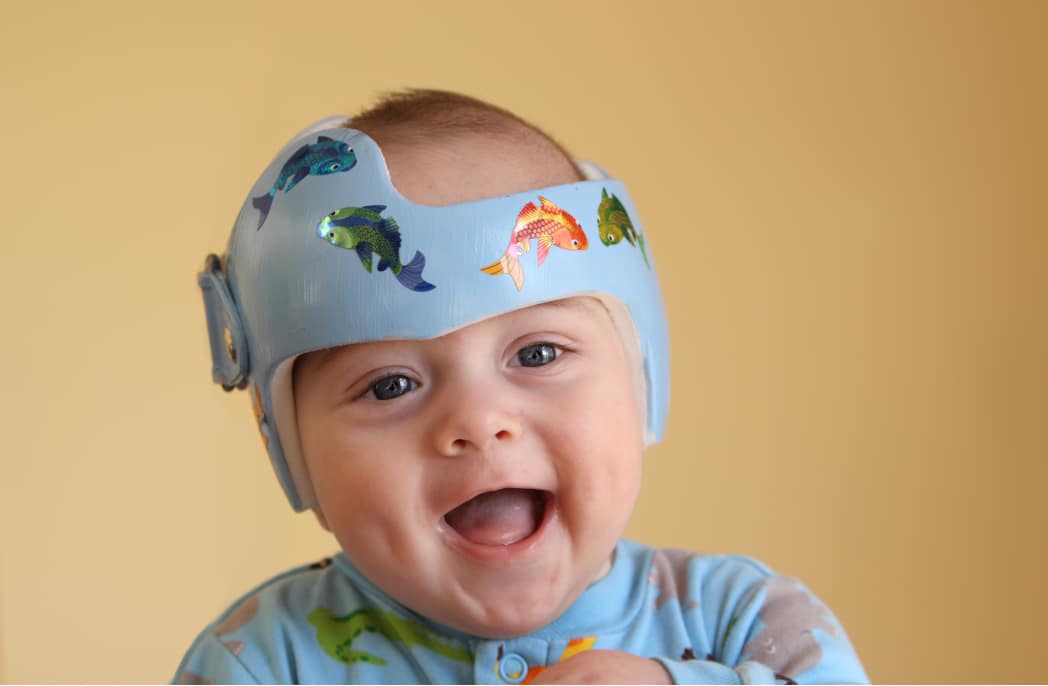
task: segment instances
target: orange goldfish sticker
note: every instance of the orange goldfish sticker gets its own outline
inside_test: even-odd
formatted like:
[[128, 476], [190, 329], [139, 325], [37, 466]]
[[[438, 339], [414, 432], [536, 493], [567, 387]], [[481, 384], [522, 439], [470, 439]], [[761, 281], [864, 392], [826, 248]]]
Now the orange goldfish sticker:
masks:
[[547, 257], [551, 247], [558, 247], [565, 250], [585, 250], [588, 246], [588, 240], [582, 228], [573, 216], [546, 198], [539, 196], [540, 205], [536, 206], [534, 202], [527, 203], [517, 217], [507, 249], [499, 260], [481, 269], [489, 275], [509, 274], [519, 292], [523, 288], [524, 278], [524, 271], [519, 259], [522, 254], [530, 251], [530, 241], [535, 238], [538, 242], [537, 253], [537, 263], [540, 267]]

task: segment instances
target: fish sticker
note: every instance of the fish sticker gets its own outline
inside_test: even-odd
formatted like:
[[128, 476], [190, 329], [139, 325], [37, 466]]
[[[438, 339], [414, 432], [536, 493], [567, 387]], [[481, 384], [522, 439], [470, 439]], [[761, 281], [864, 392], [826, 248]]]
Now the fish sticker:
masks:
[[646, 264], [650, 270], [650, 265], [646, 253], [644, 236], [636, 231], [621, 201], [613, 193], [610, 197], [606, 189], [602, 189], [602, 199], [597, 211], [598, 217], [598, 232], [601, 242], [606, 246], [618, 244], [625, 238], [629, 244], [639, 248]]
[[317, 142], [301, 146], [285, 163], [281, 169], [277, 179], [266, 194], [252, 198], [252, 205], [261, 212], [257, 230], [261, 229], [270, 211], [274, 199], [278, 191], [290, 192], [297, 184], [309, 175], [319, 176], [348, 171], [356, 165], [357, 161], [354, 151], [344, 142], [335, 140], [326, 136], [318, 136]]
[[372, 205], [361, 207], [344, 207], [329, 214], [317, 226], [317, 235], [334, 246], [349, 250], [355, 250], [364, 268], [368, 273], [372, 272], [373, 254], [379, 254], [378, 271], [390, 270], [400, 284], [412, 291], [422, 292], [434, 289], [435, 285], [424, 280], [422, 274], [425, 264], [425, 257], [420, 251], [416, 252], [411, 262], [405, 265], [400, 260], [401, 237], [398, 225], [393, 217], [382, 217], [380, 213], [386, 209], [386, 205]]
[[554, 246], [567, 250], [585, 250], [588, 246], [588, 240], [582, 228], [571, 214], [565, 211], [546, 198], [539, 196], [540, 205], [536, 206], [534, 202], [527, 203], [517, 217], [508, 246], [503, 256], [497, 261], [480, 270], [490, 275], [507, 274], [511, 277], [518, 291], [522, 289], [524, 281], [524, 273], [519, 258], [524, 252], [530, 252], [531, 239], [537, 239], [537, 264], [541, 266], [549, 254], [550, 248]]

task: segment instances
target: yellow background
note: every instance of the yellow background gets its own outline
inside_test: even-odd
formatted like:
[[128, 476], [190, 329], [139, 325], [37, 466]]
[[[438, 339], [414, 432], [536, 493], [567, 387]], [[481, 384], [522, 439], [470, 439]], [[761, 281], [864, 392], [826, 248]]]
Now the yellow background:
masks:
[[234, 598], [271, 574], [334, 549], [309, 515], [291, 515], [263, 454], [246, 395], [229, 396], [211, 384], [201, 302], [194, 280], [206, 252], [220, 250], [248, 188], [281, 145], [307, 122], [368, 104], [381, 90], [408, 86], [445, 87], [489, 99], [545, 126], [578, 156], [594, 159], [627, 182], [642, 214], [666, 294], [672, 330], [674, 387], [667, 441], [649, 452], [644, 493], [628, 535], [654, 544], [751, 555], [804, 580], [836, 611], [875, 681], [996, 682], [1043, 680], [1048, 607], [1045, 490], [1048, 483], [1048, 259], [1046, 107], [1048, 3], [1033, 3], [327, 2], [3, 2], [0, 6], [0, 287], [3, 293], [0, 503], [0, 679], [8, 681], [160, 681], [169, 679], [196, 633]]

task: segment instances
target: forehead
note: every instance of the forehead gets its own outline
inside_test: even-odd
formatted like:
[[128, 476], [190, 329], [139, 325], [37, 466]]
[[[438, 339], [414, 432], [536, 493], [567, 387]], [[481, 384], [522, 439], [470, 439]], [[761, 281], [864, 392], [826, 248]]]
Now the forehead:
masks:
[[544, 326], [554, 326], [568, 331], [588, 329], [605, 333], [613, 332], [613, 324], [609, 313], [603, 302], [592, 296], [578, 296], [549, 302], [498, 315], [466, 326], [433, 339], [399, 339], [363, 342], [307, 353], [299, 359], [315, 371], [319, 372], [347, 360], [359, 360], [408, 347], [422, 347], [433, 344], [452, 347], [464, 343], [466, 338], [474, 335], [488, 333], [496, 335], [503, 333], [518, 335], [533, 331], [542, 332]]

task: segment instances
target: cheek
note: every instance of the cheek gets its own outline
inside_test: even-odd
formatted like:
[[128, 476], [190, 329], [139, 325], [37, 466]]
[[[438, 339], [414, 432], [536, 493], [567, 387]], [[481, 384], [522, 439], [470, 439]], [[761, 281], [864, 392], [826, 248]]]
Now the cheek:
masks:
[[643, 448], [643, 429], [636, 394], [632, 380], [628, 374], [622, 373], [606, 379], [588, 394], [587, 405], [591, 410], [585, 417], [585, 421], [579, 423], [591, 440], [617, 452], [627, 452]]
[[579, 423], [581, 441], [587, 446], [587, 458], [590, 462], [589, 468], [605, 494], [593, 493], [596, 498], [611, 498], [633, 502], [639, 490], [642, 469], [643, 431], [631, 382], [626, 375], [618, 375], [600, 388], [591, 401], [602, 410], [593, 414], [594, 419]]
[[404, 464], [392, 464], [373, 454], [330, 455], [320, 462], [323, 473], [313, 477], [320, 507], [327, 520], [330, 530], [348, 556], [363, 567], [370, 569], [374, 560], [394, 560], [407, 550], [419, 524], [418, 512], [412, 503], [418, 501], [419, 473]]
[[[609, 503], [614, 502], [632, 503], [638, 494], [642, 468], [643, 436], [631, 397], [625, 397], [624, 408], [595, 413], [559, 434], [557, 439], [561, 444], [562, 478], [568, 479], [581, 495], [584, 501]], [[606, 402], [613, 399], [605, 394], [602, 399]]]
[[368, 520], [382, 516], [382, 506], [389, 498], [380, 498], [379, 494], [394, 492], [394, 474], [402, 472], [401, 467], [390, 466], [389, 461], [402, 452], [393, 447], [379, 451], [369, 447], [370, 442], [364, 432], [341, 429], [335, 423], [319, 424], [308, 421], [300, 423], [301, 444], [319, 503], [334, 533], [348, 521], [360, 521], [361, 514], [369, 514]]

